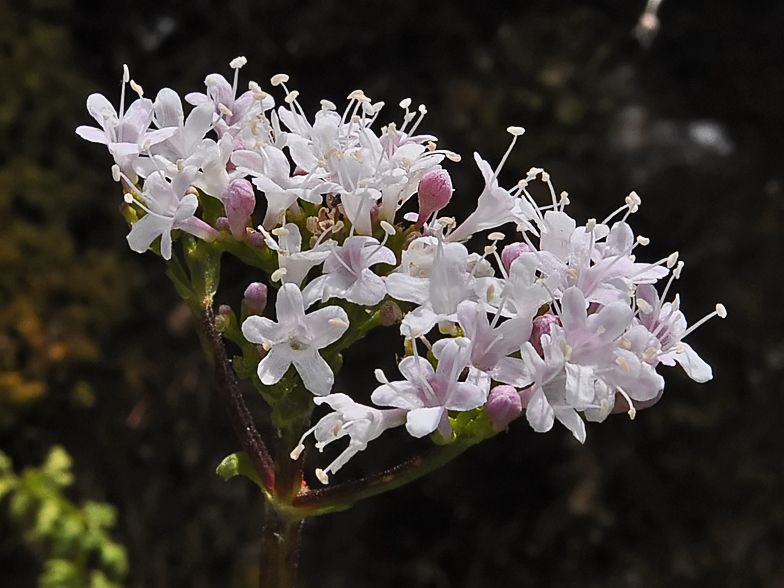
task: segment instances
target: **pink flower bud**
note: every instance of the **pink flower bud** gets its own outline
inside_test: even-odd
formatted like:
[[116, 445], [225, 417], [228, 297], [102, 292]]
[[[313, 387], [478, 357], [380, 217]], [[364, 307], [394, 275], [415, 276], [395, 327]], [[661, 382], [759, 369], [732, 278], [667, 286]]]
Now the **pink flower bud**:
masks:
[[243, 178], [239, 178], [232, 181], [221, 196], [221, 200], [223, 201], [231, 232], [235, 239], [242, 239], [246, 234], [247, 221], [255, 209], [256, 203], [255, 193], [252, 184], [247, 180]]
[[249, 241], [250, 245], [256, 249], [262, 249], [266, 247], [266, 244], [264, 236], [261, 232], [255, 231], [250, 233], [249, 237]]
[[257, 315], [262, 315], [266, 307], [268, 296], [268, 290], [266, 285], [260, 282], [252, 282], [246, 289], [244, 295], [243, 302], [251, 313]]
[[509, 385], [498, 385], [491, 390], [487, 401], [485, 405], [485, 410], [491, 420], [493, 429], [498, 432], [506, 428], [508, 424], [520, 416], [523, 408], [520, 395], [514, 387]]
[[415, 225], [417, 229], [421, 228], [430, 216], [435, 212], [439, 211], [447, 205], [451, 199], [453, 188], [451, 178], [448, 172], [443, 169], [434, 169], [425, 173], [420, 180], [418, 188], [419, 215]]
[[512, 262], [520, 256], [521, 254], [533, 251], [531, 247], [527, 243], [521, 242], [516, 242], [505, 246], [501, 254], [502, 262], [507, 272], [509, 273]]
[[547, 313], [537, 317], [533, 321], [533, 326], [530, 341], [540, 356], [543, 356], [543, 348], [541, 342], [541, 335], [550, 334], [551, 325], [555, 324], [559, 324], [559, 319], [555, 314]]
[[215, 222], [215, 228], [219, 231], [229, 231], [230, 227], [228, 219], [225, 217], [218, 217]]

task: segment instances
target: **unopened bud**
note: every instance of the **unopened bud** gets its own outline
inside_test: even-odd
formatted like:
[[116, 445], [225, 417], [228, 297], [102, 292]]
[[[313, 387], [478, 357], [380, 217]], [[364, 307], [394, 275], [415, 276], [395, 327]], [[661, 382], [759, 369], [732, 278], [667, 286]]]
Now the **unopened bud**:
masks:
[[252, 315], [262, 315], [266, 307], [268, 298], [268, 288], [264, 283], [258, 282], [252, 282], [246, 289], [244, 293], [243, 302]]
[[485, 410], [489, 417], [494, 430], [498, 432], [504, 429], [514, 420], [519, 417], [522, 412], [522, 401], [520, 395], [514, 387], [509, 385], [500, 385], [495, 387], [490, 391], [488, 399], [485, 405]]
[[247, 180], [243, 178], [239, 178], [232, 181], [221, 196], [221, 200], [223, 201], [231, 232], [235, 239], [241, 239], [245, 236], [248, 219], [254, 211], [256, 204], [256, 199], [254, 190], [252, 184]]
[[448, 172], [444, 169], [435, 169], [429, 171], [422, 176], [418, 188], [419, 215], [416, 224], [416, 228], [421, 228], [429, 217], [435, 212], [439, 211], [445, 207], [451, 199], [453, 190], [451, 178]]
[[559, 323], [559, 319], [555, 314], [547, 313], [534, 318], [530, 341], [532, 345], [536, 350], [540, 356], [544, 356], [541, 340], [542, 335], [550, 335], [551, 325]]
[[215, 222], [215, 228], [219, 231], [229, 231], [230, 227], [229, 222], [227, 217], [218, 217]]
[[221, 333], [225, 332], [229, 327], [231, 323], [232, 311], [230, 306], [226, 305], [221, 305], [215, 318], [215, 327], [218, 332]]
[[391, 326], [401, 322], [403, 317], [402, 311], [396, 303], [390, 300], [389, 300], [383, 304], [379, 310], [381, 324], [384, 326]]
[[502, 263], [507, 272], [509, 272], [513, 261], [519, 257], [523, 253], [531, 252], [532, 248], [527, 243], [521, 242], [516, 242], [508, 245], [504, 248], [501, 254]]
[[249, 237], [249, 241], [250, 245], [256, 249], [262, 249], [266, 247], [266, 244], [264, 236], [261, 232], [255, 231], [250, 233]]

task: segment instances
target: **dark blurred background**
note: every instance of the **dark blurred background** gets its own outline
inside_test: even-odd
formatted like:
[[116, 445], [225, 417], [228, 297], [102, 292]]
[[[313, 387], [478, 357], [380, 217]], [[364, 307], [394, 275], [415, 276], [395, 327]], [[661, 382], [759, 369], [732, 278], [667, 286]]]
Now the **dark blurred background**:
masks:
[[[213, 468], [237, 447], [185, 310], [155, 257], [129, 252], [108, 153], [73, 134], [78, 124], [91, 124], [83, 103], [96, 90], [117, 104], [123, 62], [151, 98], [164, 85], [181, 92], [200, 91], [206, 73], [231, 74], [227, 63], [238, 54], [249, 58], [241, 76], [267, 86], [270, 75], [285, 71], [308, 111], [323, 97], [338, 103], [355, 87], [388, 104], [385, 120], [399, 120], [397, 101], [408, 96], [430, 109], [422, 127], [465, 158], [450, 167], [459, 197], [470, 203], [483, 187], [470, 153], [476, 150], [495, 165], [508, 145], [507, 125], [527, 128], [500, 180], [510, 186], [533, 165], [548, 169], [558, 190], [568, 190], [576, 218], [604, 217], [635, 189], [644, 201], [631, 226], [653, 240], [644, 254], [652, 261], [678, 249], [687, 264], [678, 288], [692, 323], [723, 301], [730, 317], [697, 330], [688, 340], [714, 368], [714, 381], [697, 386], [678, 369], [667, 369], [664, 399], [631, 422], [623, 414], [588, 428], [588, 441], [581, 447], [562, 426], [540, 436], [523, 423], [468, 452], [450, 466], [402, 490], [360, 503], [352, 510], [307, 522], [302, 549], [301, 587], [524, 587], [784, 586], [784, 430], [781, 266], [784, 213], [784, 3], [774, 1], [664, 0], [658, 13], [662, 29], [647, 49], [631, 34], [645, 8], [645, 0], [535, 1], [508, 4], [461, 1], [132, 0], [0, 0], [0, 446], [19, 466], [39, 464], [51, 446], [61, 442], [74, 458], [77, 481], [69, 497], [113, 502], [121, 513], [115, 536], [129, 548], [132, 588], [248, 587], [254, 584], [261, 520], [260, 496], [243, 480], [220, 481]], [[34, 587], [40, 567], [2, 507], [0, 517], [0, 587]], [[390, 331], [374, 334], [360, 352], [350, 355], [337, 387], [370, 393], [373, 365], [391, 365], [372, 351], [388, 349]], [[388, 465], [422, 447], [392, 432], [340, 473], [345, 478]], [[227, 259], [221, 301], [237, 307], [244, 285], [257, 277]]]

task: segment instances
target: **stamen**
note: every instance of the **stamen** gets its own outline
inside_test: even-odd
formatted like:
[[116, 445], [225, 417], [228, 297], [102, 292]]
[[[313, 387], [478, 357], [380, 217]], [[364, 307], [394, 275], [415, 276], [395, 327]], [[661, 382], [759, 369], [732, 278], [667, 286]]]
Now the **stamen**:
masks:
[[320, 468], [315, 469], [315, 474], [318, 479], [322, 484], [327, 485], [329, 482], [329, 477], [327, 473], [323, 470]]
[[348, 323], [347, 323], [341, 319], [337, 318], [333, 318], [328, 321], [328, 322], [331, 326], [339, 328], [346, 328], [348, 327]]
[[289, 75], [280, 73], [275, 75], [271, 78], [270, 82], [272, 86], [277, 86], [285, 83], [289, 81]]
[[295, 90], [290, 92], [289, 92], [287, 96], [283, 99], [287, 104], [291, 104], [296, 100], [299, 95], [299, 91]]
[[394, 226], [393, 226], [388, 222], [384, 220], [383, 219], [380, 223], [381, 228], [383, 229], [386, 234], [386, 235], [391, 236], [396, 234], [396, 230]]
[[271, 274], [270, 279], [274, 282], [281, 280], [283, 276], [285, 276], [287, 272], [287, 268], [279, 268], [276, 270]]
[[130, 80], [130, 86], [132, 90], [138, 94], [139, 98], [142, 98], [144, 94], [143, 88], [133, 80]]
[[121, 179], [121, 174], [119, 166], [117, 164], [113, 164], [111, 169], [112, 177], [115, 182], [120, 182], [122, 178]]
[[298, 460], [300, 456], [305, 449], [305, 448], [304, 444], [300, 441], [300, 443], [292, 450], [290, 454], [290, 458], [293, 460]]

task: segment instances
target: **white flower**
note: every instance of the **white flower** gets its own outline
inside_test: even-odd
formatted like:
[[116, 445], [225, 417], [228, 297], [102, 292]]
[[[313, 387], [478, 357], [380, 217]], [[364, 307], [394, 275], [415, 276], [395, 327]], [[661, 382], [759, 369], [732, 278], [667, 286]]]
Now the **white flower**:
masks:
[[330, 254], [330, 242], [323, 242], [309, 250], [301, 251], [302, 239], [300, 231], [297, 225], [293, 223], [287, 223], [275, 232], [279, 235], [279, 240], [275, 241], [271, 234], [265, 230], [263, 226], [258, 228], [264, 236], [265, 242], [269, 248], [277, 251], [282, 282], [295, 284], [299, 286], [312, 267], [322, 263]]
[[324, 263], [324, 275], [315, 278], [303, 291], [305, 306], [308, 307], [319, 299], [325, 301], [332, 297], [338, 297], [353, 303], [365, 306], [375, 306], [386, 296], [386, 288], [383, 280], [371, 270], [370, 266], [380, 263], [396, 265], [396, 258], [392, 251], [378, 242], [374, 237], [354, 236], [345, 239], [342, 246], [335, 245]]
[[305, 433], [291, 455], [292, 459], [297, 459], [304, 448], [303, 441], [312, 433], [316, 440], [316, 448], [321, 452], [325, 446], [346, 436], [350, 439], [348, 447], [331, 463], [322, 470], [317, 470], [318, 479], [327, 484], [329, 472], [335, 473], [355, 455], [366, 448], [368, 443], [381, 435], [385, 430], [401, 425], [405, 422], [406, 411], [401, 409], [382, 410], [356, 403], [348, 395], [336, 393], [313, 399], [316, 404], [328, 404], [334, 411], [321, 418], [314, 426]]
[[475, 153], [474, 158], [485, 180], [485, 187], [478, 200], [476, 210], [456, 229], [449, 236], [449, 241], [460, 241], [465, 240], [475, 233], [484, 230], [495, 228], [512, 221], [518, 226], [529, 227], [529, 221], [535, 217], [535, 211], [532, 205], [525, 199], [513, 196], [506, 190], [500, 187], [497, 180], [497, 176], [503, 164], [503, 160], [494, 172], [488, 163]]
[[334, 373], [317, 351], [340, 339], [349, 326], [348, 318], [344, 310], [336, 306], [329, 306], [305, 315], [302, 294], [297, 284], [282, 284], [277, 296], [276, 305], [277, 323], [265, 317], [249, 316], [242, 325], [242, 333], [248, 341], [262, 345], [269, 352], [259, 363], [257, 372], [262, 384], [269, 386], [278, 382], [293, 363], [306, 388], [315, 394], [322, 396], [329, 394], [334, 382]]
[[387, 291], [393, 297], [399, 300], [413, 302], [419, 305], [417, 309], [407, 314], [401, 326], [401, 331], [404, 335], [412, 338], [427, 334], [436, 324], [448, 321], [455, 322], [458, 304], [464, 300], [476, 298], [470, 283], [474, 280], [466, 271], [468, 260], [468, 251], [461, 243], [438, 243], [429, 278], [419, 278], [403, 273], [396, 272], [389, 275], [386, 281]]
[[482, 406], [486, 402], [490, 385], [490, 377], [480, 371], [470, 367], [466, 381], [459, 380], [464, 369], [470, 364], [470, 343], [467, 339], [459, 337], [438, 341], [432, 349], [438, 360], [436, 371], [427, 360], [417, 356], [406, 357], [399, 363], [399, 370], [406, 379], [402, 381], [389, 382], [378, 369], [376, 375], [383, 384], [372, 393], [371, 399], [376, 405], [396, 407], [407, 410], [406, 427], [411, 436], [420, 437], [430, 434], [437, 429], [446, 440], [451, 440], [451, 426], [448, 420], [447, 410], [466, 411]]
[[198, 206], [198, 200], [195, 194], [185, 193], [197, 172], [196, 167], [185, 167], [170, 183], [162, 172], [153, 173], [145, 182], [145, 192], [141, 195], [142, 201], [138, 197], [134, 200], [147, 214], [133, 224], [127, 240], [132, 250], [139, 253], [145, 252], [157, 237], [161, 235], [161, 256], [168, 261], [172, 253], [172, 243], [171, 230], [181, 229], [202, 239], [216, 238], [217, 233], [213, 228], [194, 216]]

